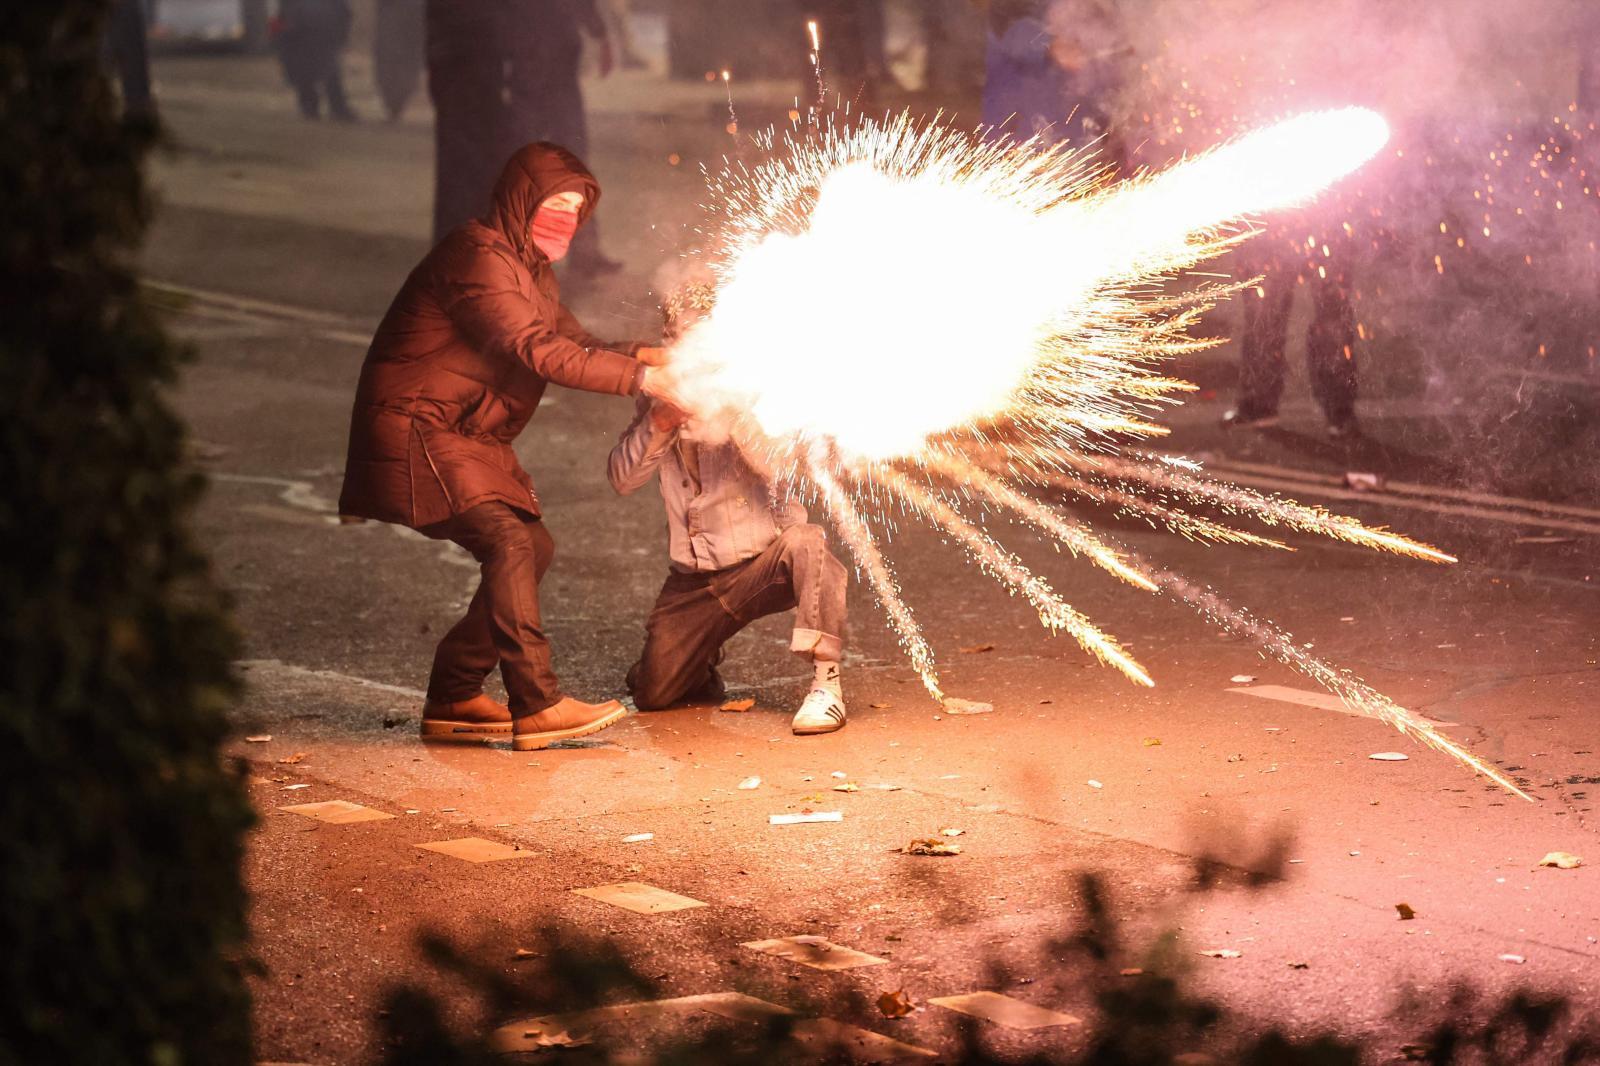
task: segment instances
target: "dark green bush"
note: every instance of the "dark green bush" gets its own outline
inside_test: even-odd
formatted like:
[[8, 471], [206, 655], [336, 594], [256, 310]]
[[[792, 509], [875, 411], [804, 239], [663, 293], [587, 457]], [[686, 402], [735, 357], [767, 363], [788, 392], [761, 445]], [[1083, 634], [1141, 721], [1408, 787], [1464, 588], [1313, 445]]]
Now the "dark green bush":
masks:
[[243, 832], [252, 819], [238, 770], [220, 762], [236, 637], [186, 524], [201, 485], [183, 466], [183, 430], [163, 396], [182, 355], [140, 299], [130, 263], [148, 218], [141, 167], [156, 134], [148, 121], [125, 119], [102, 65], [106, 0], [25, 0], [0, 8], [0, 665], [0, 1062], [223, 1064], [250, 1060], [248, 997], [243, 978], [244, 895], [239, 872]]

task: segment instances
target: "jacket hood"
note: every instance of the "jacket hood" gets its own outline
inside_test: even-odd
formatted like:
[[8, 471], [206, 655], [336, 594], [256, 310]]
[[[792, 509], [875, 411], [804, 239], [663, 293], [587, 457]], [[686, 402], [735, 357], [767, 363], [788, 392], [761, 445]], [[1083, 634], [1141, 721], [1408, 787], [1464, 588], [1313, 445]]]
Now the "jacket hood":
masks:
[[494, 189], [491, 209], [485, 221], [503, 234], [522, 259], [529, 262], [544, 257], [530, 241], [529, 225], [538, 206], [551, 196], [568, 191], [582, 194], [584, 201], [579, 213], [580, 227], [592, 213], [600, 195], [598, 182], [584, 164], [566, 148], [547, 142], [535, 142], [522, 147], [508, 161]]

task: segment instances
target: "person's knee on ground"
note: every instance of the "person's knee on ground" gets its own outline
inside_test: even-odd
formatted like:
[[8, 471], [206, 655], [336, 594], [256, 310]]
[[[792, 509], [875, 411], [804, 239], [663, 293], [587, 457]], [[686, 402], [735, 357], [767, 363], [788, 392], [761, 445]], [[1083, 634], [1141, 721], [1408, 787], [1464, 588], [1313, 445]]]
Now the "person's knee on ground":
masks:
[[642, 659], [627, 672], [626, 685], [635, 706], [639, 711], [657, 711], [691, 703], [719, 702], [726, 693], [715, 665], [707, 666], [701, 676], [676, 676], [670, 671], [653, 668], [646, 660]]

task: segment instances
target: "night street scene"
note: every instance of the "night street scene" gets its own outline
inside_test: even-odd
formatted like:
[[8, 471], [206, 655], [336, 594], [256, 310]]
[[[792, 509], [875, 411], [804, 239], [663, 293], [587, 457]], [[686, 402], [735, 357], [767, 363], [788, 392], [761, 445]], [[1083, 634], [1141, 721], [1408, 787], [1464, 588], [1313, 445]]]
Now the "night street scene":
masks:
[[0, 673], [0, 1066], [946, 1063], [1003, 1066], [1336, 1066], [1600, 1063], [1600, 180], [1600, 0], [15, 0], [0, 9], [0, 447], [4, 668]]

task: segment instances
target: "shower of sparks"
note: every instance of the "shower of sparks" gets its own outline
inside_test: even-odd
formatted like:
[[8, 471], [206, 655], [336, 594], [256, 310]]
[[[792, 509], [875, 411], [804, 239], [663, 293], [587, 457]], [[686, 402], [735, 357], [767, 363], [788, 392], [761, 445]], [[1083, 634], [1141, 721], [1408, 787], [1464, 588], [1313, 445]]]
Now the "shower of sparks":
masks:
[[1138, 589], [1178, 599], [1328, 688], [1349, 707], [1393, 726], [1520, 794], [1507, 778], [1353, 676], [1306, 653], [1289, 635], [1133, 554], [1029, 492], [1064, 490], [1202, 541], [1287, 548], [1279, 541], [1183, 509], [1180, 500], [1243, 519], [1442, 563], [1453, 557], [1416, 541], [1321, 510], [1213, 481], [1189, 460], [1133, 452], [1127, 442], [1164, 433], [1154, 418], [1192, 387], [1159, 371], [1172, 356], [1208, 346], [1189, 332], [1197, 317], [1243, 285], [1195, 276], [1194, 268], [1250, 236], [1247, 215], [1300, 204], [1380, 151], [1388, 135], [1384, 120], [1373, 112], [1353, 108], [1300, 115], [1155, 174], [1113, 184], [1089, 153], [1031, 143], [995, 142], [906, 116], [848, 124], [820, 122], [755, 138], [766, 159], [708, 174], [712, 220], [707, 232], [716, 303], [674, 344], [670, 391], [708, 435], [723, 432], [784, 492], [819, 500], [871, 586], [929, 693], [943, 701], [933, 656], [880, 548], [900, 517], [937, 527], [1000, 584], [1029, 602], [1042, 621], [1140, 685], [1155, 683], [1118, 641], [1073, 607], [971, 516], [964, 505], [1012, 513], [1062, 547]]

